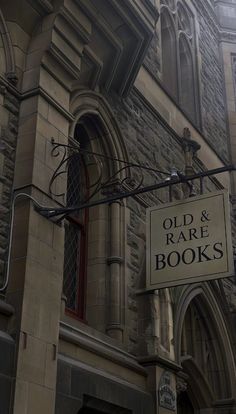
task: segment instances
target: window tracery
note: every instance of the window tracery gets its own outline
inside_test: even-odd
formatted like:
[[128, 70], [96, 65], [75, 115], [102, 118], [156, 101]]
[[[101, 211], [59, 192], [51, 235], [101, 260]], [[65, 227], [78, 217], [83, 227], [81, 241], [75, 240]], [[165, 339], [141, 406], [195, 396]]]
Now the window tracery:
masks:
[[161, 0], [161, 4], [167, 5], [172, 11], [175, 9], [175, 0]]
[[[68, 217], [65, 228], [64, 269], [64, 281], [63, 292], [65, 296], [66, 314], [86, 322], [90, 326], [117, 339], [121, 340], [123, 334], [122, 291], [116, 288], [124, 282], [121, 277], [123, 272], [122, 245], [121, 238], [123, 234], [123, 208], [121, 204], [115, 202], [108, 205], [104, 204], [87, 209], [81, 209], [77, 215], [72, 214]], [[101, 196], [110, 192], [114, 191], [114, 182], [108, 187], [109, 177], [116, 177], [121, 180], [124, 174], [124, 168], [120, 166], [119, 160], [127, 157], [123, 155], [125, 149], [118, 130], [111, 128], [115, 121], [110, 119], [110, 113], [106, 103], [100, 100], [100, 114], [94, 113], [97, 108], [97, 95], [89, 93], [91, 106], [90, 111], [84, 113], [83, 99], [87, 97], [87, 92], [79, 92], [80, 100], [76, 98], [74, 112], [76, 116], [76, 121], [71, 127], [70, 136], [74, 136], [71, 140], [72, 156], [68, 165], [67, 176], [67, 205], [78, 205], [97, 200]], [[117, 158], [117, 163], [110, 161]], [[94, 111], [92, 105], [96, 106]], [[79, 150], [73, 152], [75, 148]]]
[[161, 0], [161, 38], [162, 60], [162, 82], [164, 87], [167, 91], [178, 103], [181, 108], [192, 121], [198, 123], [197, 96], [196, 52], [196, 43], [194, 25], [194, 17], [187, 5], [183, 0]]
[[[209, 316], [200, 309], [199, 308], [199, 304], [197, 300], [193, 300], [189, 306], [186, 313], [183, 327], [182, 340], [182, 351], [181, 353], [183, 358], [187, 356], [193, 358], [197, 366], [204, 376], [211, 388], [218, 397], [223, 397], [221, 394], [225, 392], [224, 398], [227, 396], [227, 390], [224, 390], [225, 386], [225, 379], [226, 373], [216, 333], [210, 328], [211, 324], [210, 323]], [[219, 373], [221, 373], [221, 378], [219, 377]]]

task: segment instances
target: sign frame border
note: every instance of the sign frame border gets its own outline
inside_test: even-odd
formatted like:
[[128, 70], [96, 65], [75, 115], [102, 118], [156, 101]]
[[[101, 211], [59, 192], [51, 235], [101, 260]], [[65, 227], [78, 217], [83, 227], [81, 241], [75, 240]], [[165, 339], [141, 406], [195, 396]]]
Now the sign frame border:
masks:
[[[232, 246], [231, 220], [230, 219], [230, 209], [229, 194], [228, 190], [220, 190], [218, 191], [206, 193], [202, 195], [192, 197], [167, 203], [160, 204], [160, 205], [147, 208], [146, 213], [146, 224], [147, 228], [146, 233], [146, 291], [152, 291], [160, 289], [179, 286], [196, 283], [199, 283], [222, 278], [233, 277], [235, 273], [234, 270], [233, 251]], [[150, 247], [151, 243], [150, 239], [151, 237], [151, 212], [162, 209], [177, 205], [185, 204], [204, 199], [217, 197], [215, 196], [223, 196], [223, 206], [224, 210], [225, 226], [227, 257], [227, 272], [214, 273], [207, 275], [202, 275], [179, 279], [165, 282], [156, 283], [151, 283], [151, 271], [150, 267], [151, 261], [151, 251]]]

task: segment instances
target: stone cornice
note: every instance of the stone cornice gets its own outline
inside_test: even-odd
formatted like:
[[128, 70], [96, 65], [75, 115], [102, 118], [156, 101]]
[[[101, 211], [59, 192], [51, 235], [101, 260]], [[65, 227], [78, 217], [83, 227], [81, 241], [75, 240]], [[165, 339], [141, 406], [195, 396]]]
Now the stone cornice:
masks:
[[167, 359], [157, 355], [150, 355], [152, 356], [147, 356], [138, 358], [139, 363], [144, 366], [160, 366], [173, 372], [177, 372], [182, 371], [182, 369], [181, 365], [177, 364], [175, 361]]
[[68, 121], [73, 122], [74, 120], [74, 116], [55, 100], [44, 88], [40, 87], [34, 88], [24, 93], [22, 93], [15, 87], [6, 79], [0, 75], [0, 93], [4, 94], [7, 92], [6, 91], [11, 94], [20, 101], [22, 101], [31, 97], [37, 96], [37, 95], [42, 97], [68, 120]]
[[[88, 61], [90, 71], [95, 62], [102, 62], [101, 70], [98, 77], [98, 71], [95, 67], [94, 75], [96, 78], [96, 83], [92, 78], [93, 87], [99, 86], [108, 91], [112, 89], [121, 95], [127, 95], [132, 86], [138, 71], [155, 30], [155, 25], [159, 14], [156, 8], [151, 2], [140, 0], [128, 0], [124, 2], [118, 2], [115, 0], [108, 0], [100, 2], [101, 11], [99, 11], [95, 0], [81, 0], [79, 4], [82, 10], [89, 19], [93, 27], [93, 39], [97, 33], [101, 44], [97, 47], [89, 42], [88, 45], [93, 55], [93, 60]], [[105, 47], [108, 53], [105, 57], [103, 51]], [[109, 8], [112, 13], [107, 13]], [[86, 85], [91, 87], [91, 77], [90, 80], [90, 85]]]
[[55, 100], [44, 88], [40, 87], [39, 87], [37, 88], [36, 88], [26, 92], [27, 93], [20, 94], [20, 100], [28, 99], [30, 97], [37, 96], [37, 95], [42, 97], [59, 112], [69, 121], [72, 122], [74, 121], [74, 116]]
[[135, 358], [130, 354], [121, 348], [111, 343], [110, 338], [104, 336], [104, 340], [99, 338], [95, 335], [78, 328], [69, 325], [63, 322], [60, 322], [60, 326], [59, 335], [60, 339], [70, 343], [76, 344], [82, 348], [92, 352], [102, 357], [110, 360], [136, 372], [141, 375], [146, 376], [147, 374], [145, 369], [139, 365]]
[[[34, 78], [29, 70], [24, 71], [23, 78], [21, 83], [23, 93], [36, 86], [41, 83], [40, 72], [42, 67], [70, 93], [73, 90], [86, 88], [109, 91], [114, 90], [120, 95], [127, 95], [134, 82], [145, 55], [147, 49], [154, 33], [158, 13], [157, 9], [151, 1], [135, 0], [128, 0], [124, 2], [118, 2], [114, 0], [102, 0], [99, 4], [94, 0], [66, 1], [54, 2], [47, 0], [20, 0], [19, 8], [28, 8], [30, 18], [25, 22], [27, 33], [31, 36], [34, 30], [47, 14], [52, 14], [46, 25], [42, 25], [43, 30], [34, 31], [34, 41], [30, 43], [26, 60], [26, 68], [37, 43], [37, 52], [34, 63]], [[17, 14], [15, 9], [6, 5], [3, 10], [9, 22], [15, 19], [18, 24], [22, 26], [21, 16]], [[14, 81], [12, 74], [13, 63], [9, 70], [12, 82]]]
[[236, 42], [236, 32], [230, 31], [228, 31], [220, 30], [220, 42], [233, 43], [235, 44]]

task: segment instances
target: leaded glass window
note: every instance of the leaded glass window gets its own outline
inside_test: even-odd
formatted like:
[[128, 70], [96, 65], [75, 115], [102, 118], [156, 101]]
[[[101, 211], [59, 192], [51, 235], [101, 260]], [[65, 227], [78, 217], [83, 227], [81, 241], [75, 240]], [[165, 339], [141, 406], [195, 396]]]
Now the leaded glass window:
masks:
[[[67, 219], [65, 223], [64, 268], [64, 279], [63, 288], [66, 299], [66, 310], [81, 319], [85, 318], [86, 262], [87, 249], [86, 244], [88, 213], [87, 208], [70, 215]], [[68, 163], [67, 186], [67, 206], [78, 206], [85, 202], [88, 195], [88, 175], [83, 155], [78, 152], [71, 156]], [[74, 144], [80, 144], [81, 150], [86, 144], [85, 133], [80, 125], [75, 130]]]
[[180, 107], [192, 121], [199, 124], [199, 117], [197, 103], [198, 99], [197, 80], [196, 41], [194, 21], [194, 16], [184, 0], [161, 0], [161, 37], [162, 59], [162, 80], [163, 86], [170, 95], [178, 103]]

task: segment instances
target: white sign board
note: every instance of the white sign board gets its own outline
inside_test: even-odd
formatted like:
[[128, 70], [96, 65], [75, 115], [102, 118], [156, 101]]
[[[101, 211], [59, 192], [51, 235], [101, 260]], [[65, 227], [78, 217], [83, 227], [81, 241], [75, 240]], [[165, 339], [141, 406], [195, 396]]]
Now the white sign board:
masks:
[[151, 290], [156, 289], [204, 281], [231, 276], [234, 274], [234, 268], [231, 237], [230, 214], [228, 195], [226, 191], [220, 191], [215, 193], [211, 193], [168, 204], [164, 204], [147, 210], [147, 272], [146, 287]]

